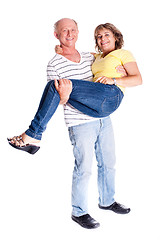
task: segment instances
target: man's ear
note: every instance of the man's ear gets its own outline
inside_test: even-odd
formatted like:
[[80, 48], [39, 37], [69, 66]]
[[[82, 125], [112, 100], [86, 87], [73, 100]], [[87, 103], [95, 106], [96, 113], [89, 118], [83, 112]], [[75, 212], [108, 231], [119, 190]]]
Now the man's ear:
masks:
[[56, 32], [54, 32], [54, 36], [58, 39], [60, 39], [58, 37], [58, 33]]

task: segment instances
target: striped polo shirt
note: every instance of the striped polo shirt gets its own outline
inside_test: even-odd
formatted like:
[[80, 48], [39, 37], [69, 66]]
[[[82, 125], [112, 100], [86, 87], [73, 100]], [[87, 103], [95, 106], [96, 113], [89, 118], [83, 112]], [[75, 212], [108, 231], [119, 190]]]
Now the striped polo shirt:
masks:
[[[81, 58], [80, 63], [76, 63], [69, 60], [64, 57], [64, 56], [57, 54], [49, 61], [47, 68], [47, 79], [48, 81], [56, 79], [64, 79], [62, 78], [69, 79], [76, 79], [81, 80], [92, 81], [93, 79], [93, 75], [91, 70], [91, 66], [94, 60], [94, 56], [91, 54], [87, 52], [82, 52], [81, 54], [80, 52]], [[64, 116], [65, 122], [67, 126], [68, 127], [77, 125], [91, 121], [96, 120], [95, 118], [89, 116], [82, 113], [76, 109], [68, 103], [64, 105]]]

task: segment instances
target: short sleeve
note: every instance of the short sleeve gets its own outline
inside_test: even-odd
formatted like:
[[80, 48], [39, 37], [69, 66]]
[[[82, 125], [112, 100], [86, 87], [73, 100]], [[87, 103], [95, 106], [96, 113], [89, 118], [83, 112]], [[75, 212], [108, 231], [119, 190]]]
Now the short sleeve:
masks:
[[59, 77], [56, 71], [54, 66], [52, 64], [48, 63], [47, 68], [47, 81], [50, 81], [56, 79], [57, 79], [58, 81]]
[[136, 61], [132, 53], [131, 52], [127, 50], [123, 50], [122, 53], [121, 60], [123, 65], [130, 62], [136, 62]]

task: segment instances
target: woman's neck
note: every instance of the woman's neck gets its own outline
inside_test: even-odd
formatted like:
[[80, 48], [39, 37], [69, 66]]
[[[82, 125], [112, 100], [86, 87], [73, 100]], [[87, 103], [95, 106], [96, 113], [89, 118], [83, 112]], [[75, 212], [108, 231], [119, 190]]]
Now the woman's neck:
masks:
[[117, 49], [113, 49], [113, 50], [103, 52], [102, 55], [103, 58], [113, 51]]

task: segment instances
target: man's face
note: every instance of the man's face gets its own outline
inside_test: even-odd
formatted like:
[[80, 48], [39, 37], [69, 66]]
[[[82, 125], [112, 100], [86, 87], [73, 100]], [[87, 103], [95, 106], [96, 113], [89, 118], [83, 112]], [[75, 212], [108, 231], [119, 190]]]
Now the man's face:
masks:
[[59, 23], [57, 29], [57, 30], [54, 34], [57, 39], [59, 39], [61, 46], [70, 47], [75, 47], [75, 44], [78, 38], [78, 28], [74, 21], [70, 19], [62, 19]]

